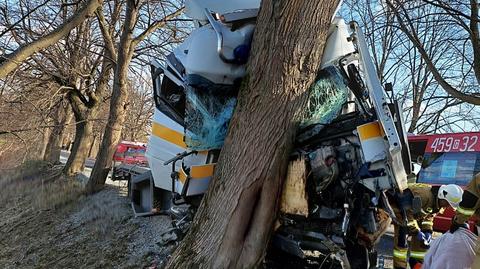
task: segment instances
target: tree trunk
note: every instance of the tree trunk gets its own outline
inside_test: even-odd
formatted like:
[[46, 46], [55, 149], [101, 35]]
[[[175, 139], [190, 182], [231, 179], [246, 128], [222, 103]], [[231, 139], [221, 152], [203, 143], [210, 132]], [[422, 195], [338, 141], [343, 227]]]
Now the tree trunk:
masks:
[[91, 144], [88, 155], [89, 158], [94, 158], [98, 152], [97, 147], [98, 135], [94, 134], [92, 143]]
[[250, 268], [259, 266], [264, 255], [276, 216], [283, 180], [285, 176], [297, 124], [302, 115], [302, 108], [306, 103], [309, 87], [314, 80], [318, 71], [331, 19], [339, 1], [319, 0], [298, 0], [294, 1], [280, 0], [264, 0], [261, 5], [248, 66], [248, 74], [240, 90], [238, 102], [213, 179], [198, 211], [189, 232], [168, 263], [167, 268]]
[[71, 113], [69, 105], [65, 107], [61, 103], [55, 114], [56, 119], [54, 121], [55, 125], [52, 129], [49, 137], [45, 153], [43, 159], [48, 162], [54, 164], [58, 164], [60, 161], [60, 156], [62, 145], [63, 138], [65, 130], [65, 126], [71, 119]]
[[38, 141], [39, 145], [38, 146], [38, 154], [36, 158], [39, 160], [43, 160], [46, 153], [48, 144], [49, 138], [51, 135], [52, 130], [48, 129], [50, 128], [46, 128], [42, 130], [42, 137], [41, 141]]
[[138, 15], [138, 4], [133, 0], [128, 0], [127, 2], [125, 22], [123, 27], [118, 50], [117, 59], [114, 76], [114, 81], [112, 94], [110, 104], [110, 111], [108, 121], [104, 133], [101, 145], [89, 181], [86, 186], [87, 192], [92, 193], [101, 189], [104, 185], [107, 177], [112, 165], [112, 159], [116, 149], [116, 145], [120, 142], [121, 137], [122, 127], [125, 121], [126, 113], [128, 106], [128, 68], [132, 58], [134, 50], [133, 39], [133, 32]]
[[77, 122], [76, 127], [75, 136], [72, 148], [68, 159], [66, 164], [64, 168], [64, 174], [68, 176], [73, 176], [77, 174], [82, 172], [84, 169], [85, 162], [88, 157], [89, 149], [92, 141], [93, 133], [93, 122], [86, 119], [88, 118], [82, 118], [77, 115], [76, 114], [75, 118]]
[[64, 126], [60, 125], [58, 125], [53, 128], [49, 138], [47, 146], [44, 157], [44, 160], [50, 163], [54, 164], [58, 164], [60, 160], [61, 146], [62, 137], [63, 137]]

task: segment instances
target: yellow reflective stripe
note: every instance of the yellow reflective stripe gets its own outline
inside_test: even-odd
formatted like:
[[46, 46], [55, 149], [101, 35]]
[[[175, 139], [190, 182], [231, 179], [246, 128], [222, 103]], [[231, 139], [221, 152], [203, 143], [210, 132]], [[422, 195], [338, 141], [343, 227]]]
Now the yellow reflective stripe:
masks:
[[475, 212], [475, 210], [466, 209], [461, 207], [458, 207], [457, 209], [458, 213], [468, 216], [472, 216]]
[[426, 252], [427, 251], [422, 252], [418, 251], [412, 251], [410, 252], [410, 256], [411, 258], [420, 259], [424, 259]]
[[191, 166], [190, 174], [193, 179], [200, 178], [204, 178], [213, 176], [213, 175], [215, 164], [209, 164], [205, 165], [199, 165]]
[[179, 175], [179, 179], [183, 185], [184, 184], [185, 184], [187, 176], [186, 172], [183, 170], [183, 166], [182, 168], [180, 168]]
[[461, 199], [463, 198], [459, 197], [454, 198], [456, 197], [450, 197], [451, 202], [456, 203], [462, 202], [461, 201]]
[[408, 183], [408, 187], [410, 188], [414, 188], [416, 187], [421, 188], [425, 188], [430, 187], [430, 185], [423, 183]]
[[183, 134], [167, 127], [155, 122], [153, 122], [152, 127], [152, 134], [160, 138], [178, 146], [182, 148], [187, 148], [187, 146], [184, 141], [184, 137]]
[[[207, 178], [213, 176], [214, 169], [215, 167], [215, 163], [213, 164], [201, 165], [195, 166], [191, 166], [190, 173], [190, 177], [192, 180], [199, 179]], [[187, 174], [182, 167], [179, 172], [179, 179], [182, 184], [185, 184], [187, 178]]]
[[394, 257], [396, 257], [402, 259], [407, 259], [408, 255], [408, 250], [404, 250], [394, 249], [393, 253]]
[[433, 222], [431, 221], [422, 221], [422, 225], [428, 225], [433, 226]]
[[383, 137], [384, 132], [380, 125], [378, 121], [368, 123], [364, 124], [357, 127], [358, 134], [359, 136], [362, 141], [378, 137]]
[[408, 227], [415, 227], [416, 229], [420, 228], [418, 226], [418, 224], [416, 220], [411, 220], [413, 221], [409, 221], [407, 224]]

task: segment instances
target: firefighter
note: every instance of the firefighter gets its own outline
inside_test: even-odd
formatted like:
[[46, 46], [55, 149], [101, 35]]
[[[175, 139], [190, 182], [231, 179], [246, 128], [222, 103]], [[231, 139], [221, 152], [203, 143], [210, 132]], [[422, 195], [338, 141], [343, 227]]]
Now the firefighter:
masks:
[[[449, 205], [456, 208], [461, 200], [463, 191], [459, 186], [452, 184], [439, 186], [433, 186], [426, 184], [414, 183], [408, 185], [408, 188], [402, 194], [398, 194], [393, 197], [392, 206], [397, 219], [402, 223], [406, 223], [406, 225], [394, 224], [394, 230], [395, 234], [394, 241], [394, 250], [393, 254], [394, 264], [394, 268], [407, 268], [409, 263], [412, 268], [418, 263], [422, 263], [431, 241], [433, 229], [433, 220], [437, 212], [441, 212]], [[408, 243], [408, 236], [411, 236], [411, 244]]]
[[[471, 216], [475, 214], [480, 207], [479, 199], [480, 195], [480, 172], [471, 180], [463, 194], [462, 200], [457, 208], [455, 217], [453, 218], [452, 225], [449, 232], [454, 232], [460, 227], [468, 229], [467, 221]], [[475, 249], [475, 258], [471, 268], [480, 268], [480, 240], [479, 240]]]

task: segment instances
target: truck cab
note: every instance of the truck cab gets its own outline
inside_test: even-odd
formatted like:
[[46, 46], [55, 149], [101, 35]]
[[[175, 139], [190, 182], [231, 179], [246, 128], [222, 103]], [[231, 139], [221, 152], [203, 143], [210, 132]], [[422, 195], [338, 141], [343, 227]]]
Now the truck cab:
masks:
[[[480, 132], [470, 132], [466, 133], [457, 133], [422, 135], [409, 135], [408, 138], [412, 160], [416, 160], [416, 164], [420, 166], [419, 172], [417, 173], [416, 182], [428, 184], [436, 186], [446, 184], [456, 184], [465, 188], [475, 175], [480, 172]], [[449, 230], [452, 220], [455, 214], [455, 210], [449, 206], [442, 214], [437, 214], [434, 220], [434, 230], [440, 232], [445, 232]], [[470, 230], [474, 230], [478, 221], [475, 215], [469, 220]]]

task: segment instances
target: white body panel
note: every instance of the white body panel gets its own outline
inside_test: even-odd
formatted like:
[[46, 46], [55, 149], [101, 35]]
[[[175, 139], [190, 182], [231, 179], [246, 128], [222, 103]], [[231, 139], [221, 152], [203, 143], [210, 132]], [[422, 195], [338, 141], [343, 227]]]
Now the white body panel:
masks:
[[[187, 75], [192, 74], [200, 75], [210, 80], [215, 83], [222, 84], [233, 84], [234, 80], [241, 78], [245, 75], [246, 70], [245, 65], [227, 64], [220, 58], [217, 49], [217, 37], [215, 32], [209, 24], [193, 31], [186, 41], [188, 47], [180, 51], [176, 51], [175, 54], [182, 62], [186, 70]], [[224, 47], [226, 55], [233, 58], [233, 49], [240, 45], [247, 43], [253, 33], [254, 25], [248, 25], [234, 32], [228, 31], [224, 31]], [[184, 53], [187, 49], [188, 53]]]
[[343, 19], [338, 17], [335, 17], [330, 28], [321, 63], [321, 68], [334, 64], [342, 57], [351, 53], [355, 52], [354, 44], [346, 39], [350, 36], [348, 28]]
[[387, 97], [385, 92], [377, 75], [375, 67], [371, 58], [369, 52], [363, 33], [359, 27], [355, 22], [353, 26], [354, 27], [356, 36], [355, 42], [359, 51], [360, 60], [360, 70], [363, 71], [364, 77], [368, 91], [369, 96], [377, 113], [378, 119], [386, 135], [388, 143], [388, 161], [392, 170], [392, 174], [395, 178], [396, 184], [399, 189], [403, 190], [407, 188], [407, 175], [403, 164], [402, 155], [402, 145], [401, 140], [397, 131], [393, 117], [387, 102]]
[[[149, 138], [146, 154], [145, 154], [149, 164], [154, 180], [155, 187], [161, 188], [167, 190], [171, 190], [171, 165], [163, 165], [164, 162], [172, 158], [177, 154], [186, 151], [187, 149], [170, 142], [152, 133]], [[179, 133], [183, 134], [183, 127], [179, 124], [166, 116], [156, 108], [155, 110], [153, 123], [161, 125]], [[206, 160], [206, 155], [202, 154], [198, 154], [196, 155], [190, 155], [184, 159], [184, 164], [187, 166], [205, 164]], [[176, 171], [180, 170], [182, 161], [178, 161], [176, 164]], [[177, 183], [176, 188], [177, 192], [182, 190], [181, 184]]]
[[221, 14], [243, 9], [255, 9], [260, 7], [261, 0], [231, 0], [227, 1], [217, 0], [186, 0], [185, 5], [186, 9], [185, 12], [187, 16], [195, 20], [206, 21], [207, 19], [205, 15], [205, 9]]
[[[193, 31], [187, 39], [178, 47], [174, 51], [175, 56], [184, 66], [187, 74], [193, 74], [200, 75], [218, 84], [233, 84], [234, 80], [241, 78], [245, 75], [245, 65], [228, 64], [220, 59], [217, 49], [217, 36], [212, 26], [206, 25]], [[188, 150], [151, 134], [146, 155], [152, 170], [155, 186], [167, 190], [171, 190], [171, 165], [163, 166], [164, 162], [172, 158], [177, 154]], [[335, 18], [332, 24], [322, 60], [322, 66], [337, 64], [340, 57], [355, 51], [352, 43], [347, 40], [349, 35], [348, 28], [343, 19]], [[224, 36], [224, 44], [225, 52], [231, 56], [234, 48], [239, 45], [247, 43], [254, 30], [254, 25], [247, 25], [233, 33], [225, 27]], [[173, 130], [183, 134], [184, 130], [182, 126], [166, 116], [160, 110], [155, 110], [154, 123], [158, 123]], [[204, 193], [208, 186], [209, 178], [192, 180], [189, 187], [189, 195]], [[184, 160], [184, 164], [187, 168], [193, 165], [201, 165], [206, 163], [206, 155], [189, 155]], [[218, 8], [207, 7], [220, 13], [235, 10], [235, 8], [230, 10]], [[178, 180], [175, 187], [177, 192], [181, 192], [183, 184]], [[181, 165], [180, 160], [176, 165], [176, 171], [180, 171]], [[207, 5], [212, 3], [201, 3]], [[193, 3], [194, 1], [186, 1]]]

